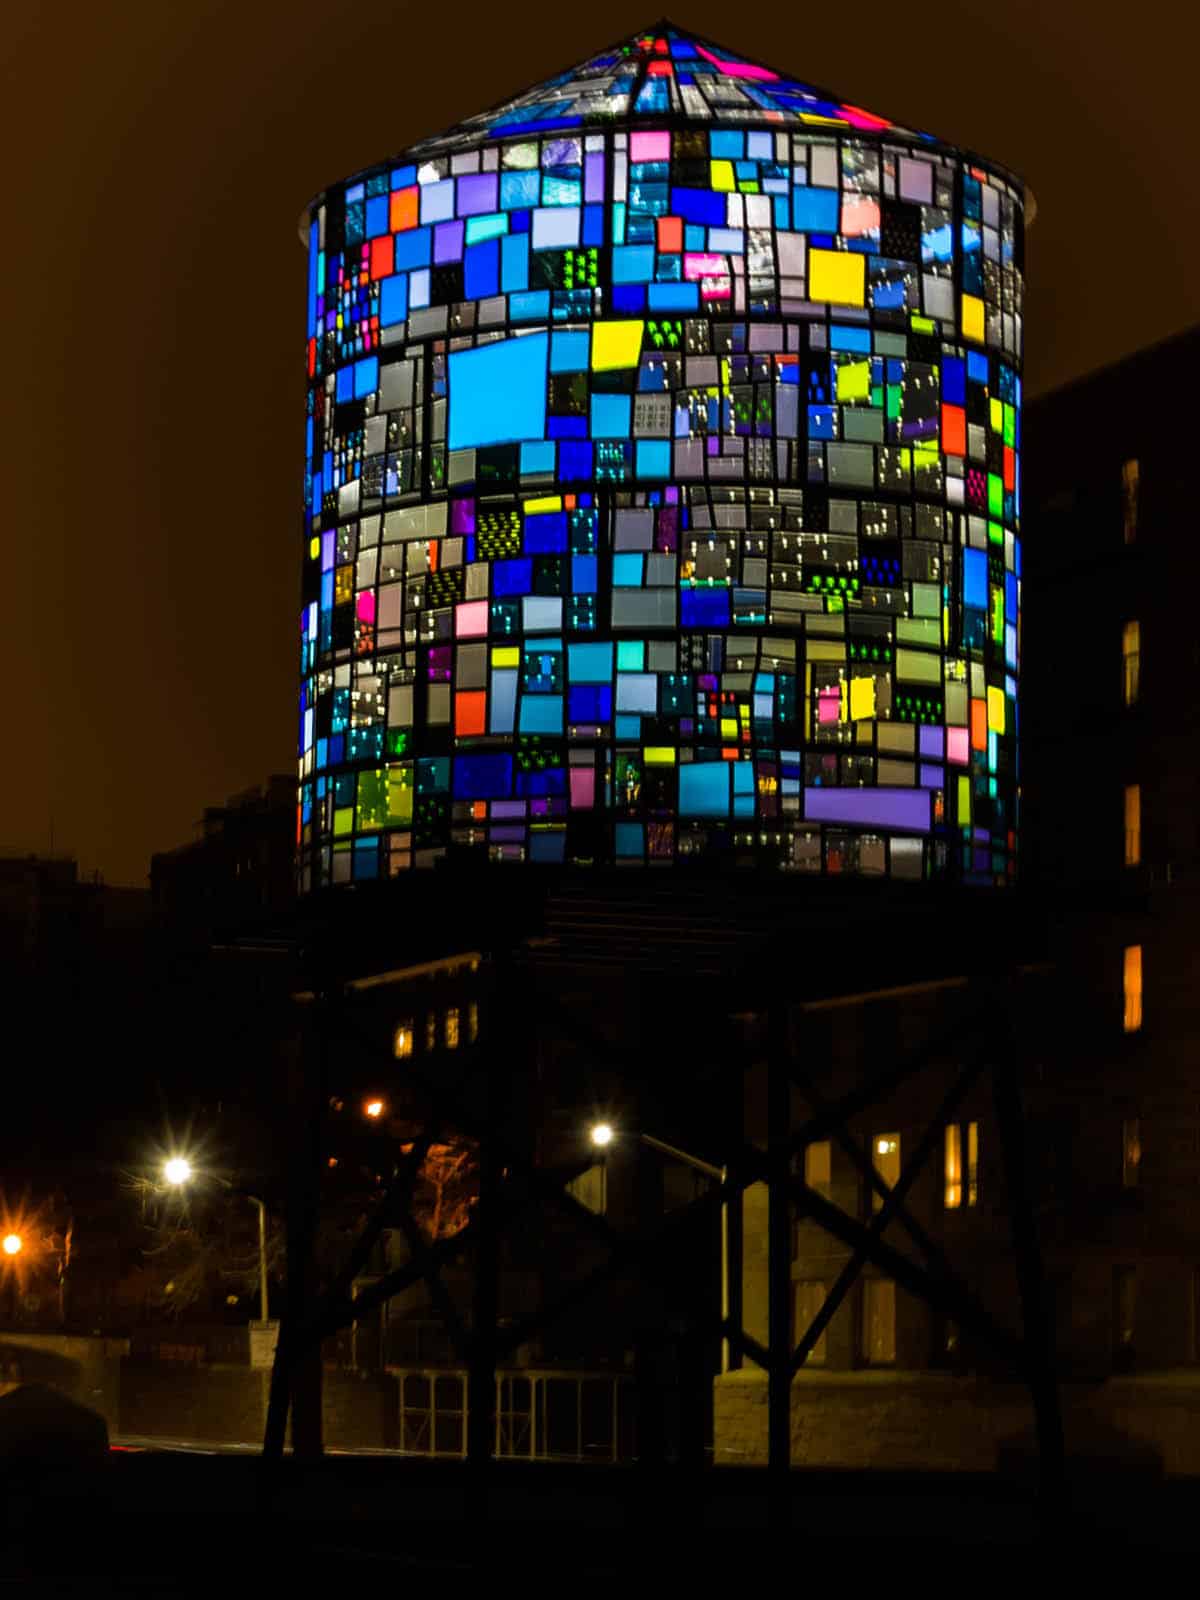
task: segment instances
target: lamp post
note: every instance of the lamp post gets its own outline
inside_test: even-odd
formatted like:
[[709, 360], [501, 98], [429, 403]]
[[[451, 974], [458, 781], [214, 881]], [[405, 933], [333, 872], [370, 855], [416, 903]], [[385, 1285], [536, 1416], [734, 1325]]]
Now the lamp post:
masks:
[[[261, 1198], [242, 1190], [238, 1190], [228, 1180], [218, 1177], [217, 1181], [232, 1192], [238, 1193], [256, 1207], [258, 1219], [258, 1242], [260, 1321], [265, 1325], [268, 1320], [268, 1294], [266, 1214], [265, 1204]], [[163, 1175], [169, 1186], [182, 1189], [193, 1177], [195, 1171], [188, 1159], [178, 1156], [170, 1158], [163, 1166]]]
[[14, 1325], [17, 1321], [18, 1278], [16, 1268], [16, 1258], [22, 1251], [24, 1244], [23, 1236], [15, 1232], [10, 1232], [5, 1236], [0, 1244], [12, 1274], [11, 1313]]
[[[724, 1328], [729, 1315], [728, 1252], [728, 1201], [726, 1189], [727, 1168], [710, 1163], [650, 1134], [638, 1132], [635, 1136], [642, 1144], [703, 1174], [721, 1185], [721, 1286], [720, 1290], [722, 1331], [720, 1372], [725, 1375], [729, 1370], [729, 1341]], [[612, 1145], [618, 1135], [613, 1125], [606, 1122], [598, 1122], [591, 1127], [589, 1134], [591, 1145], [602, 1151]]]

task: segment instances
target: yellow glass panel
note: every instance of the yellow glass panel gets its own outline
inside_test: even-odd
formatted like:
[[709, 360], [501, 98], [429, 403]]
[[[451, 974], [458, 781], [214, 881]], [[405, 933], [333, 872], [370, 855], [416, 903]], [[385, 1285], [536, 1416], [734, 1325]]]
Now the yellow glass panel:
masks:
[[989, 404], [990, 414], [990, 424], [993, 431], [1003, 432], [1003, 402], [998, 398], [992, 397]]
[[814, 248], [809, 253], [810, 272], [809, 293], [810, 300], [860, 306], [865, 305], [865, 274], [866, 258], [862, 254]]
[[641, 320], [597, 321], [592, 328], [591, 365], [594, 370], [611, 370], [638, 366], [641, 348], [644, 324]]
[[961, 774], [958, 779], [957, 813], [959, 825], [965, 827], [970, 826], [971, 816], [971, 791], [969, 778]]
[[520, 648], [513, 646], [495, 646], [492, 652], [492, 666], [499, 668], [515, 668], [520, 666]]
[[310, 541], [310, 559], [316, 560], [320, 556], [321, 542], [319, 536], [314, 536]]
[[676, 747], [644, 747], [644, 761], [646, 765], [674, 765], [676, 761]]
[[389, 767], [388, 772], [387, 790], [388, 818], [390, 823], [403, 825], [411, 823], [413, 815], [413, 776], [410, 768], [403, 767]]
[[854, 362], [842, 365], [837, 370], [837, 388], [836, 397], [838, 402], [868, 399], [870, 392], [870, 362]]
[[963, 293], [962, 298], [961, 324], [964, 337], [980, 342], [984, 341], [985, 331], [984, 303], [979, 297]]
[[850, 720], [857, 721], [874, 717], [876, 712], [876, 686], [874, 677], [860, 677], [850, 679], [849, 712]]
[[334, 836], [343, 836], [351, 834], [353, 830], [354, 806], [348, 806], [335, 809], [334, 816]]
[[722, 737], [732, 738], [737, 736], [738, 726], [736, 719], [726, 717], [721, 719], [720, 726], [720, 730]]
[[734, 169], [732, 162], [725, 160], [715, 160], [710, 163], [711, 175], [710, 186], [714, 191], [733, 191], [735, 187]]
[[1006, 708], [1005, 695], [1002, 688], [989, 687], [987, 692], [988, 724], [989, 731], [1002, 735], [1005, 731], [1006, 717]]
[[537, 514], [547, 512], [555, 512], [562, 509], [561, 496], [546, 496], [526, 501], [523, 507], [526, 514]]

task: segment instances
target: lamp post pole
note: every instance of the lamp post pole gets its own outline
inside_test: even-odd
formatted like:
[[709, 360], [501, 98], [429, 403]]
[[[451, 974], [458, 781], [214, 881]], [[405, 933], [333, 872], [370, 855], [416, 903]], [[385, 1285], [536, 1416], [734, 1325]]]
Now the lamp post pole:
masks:
[[268, 1285], [267, 1262], [266, 1210], [264, 1202], [255, 1195], [246, 1196], [257, 1209], [258, 1223], [259, 1281], [260, 1319], [265, 1326], [268, 1320]]
[[[260, 1318], [264, 1326], [268, 1320], [268, 1287], [266, 1209], [264, 1201], [259, 1197], [239, 1189], [227, 1179], [213, 1174], [220, 1184], [232, 1193], [239, 1194], [256, 1207], [258, 1223], [258, 1253]], [[174, 1157], [164, 1164], [163, 1172], [167, 1183], [173, 1188], [182, 1189], [194, 1175], [190, 1161], [182, 1157]]]
[[724, 1329], [729, 1313], [728, 1252], [728, 1200], [726, 1191], [727, 1169], [723, 1166], [718, 1167], [649, 1134], [642, 1133], [637, 1136], [647, 1146], [707, 1176], [721, 1185], [721, 1272], [720, 1295], [722, 1331], [720, 1372], [724, 1375], [729, 1371], [729, 1341]]
[[[729, 1340], [724, 1328], [729, 1316], [729, 1206], [727, 1190], [727, 1168], [710, 1163], [650, 1134], [638, 1133], [637, 1137], [642, 1144], [703, 1174], [721, 1185], [721, 1276], [720, 1293], [722, 1330], [720, 1370], [722, 1375], [729, 1372], [730, 1352]], [[599, 1150], [607, 1147], [615, 1136], [615, 1131], [608, 1123], [598, 1123], [591, 1130], [591, 1141]]]

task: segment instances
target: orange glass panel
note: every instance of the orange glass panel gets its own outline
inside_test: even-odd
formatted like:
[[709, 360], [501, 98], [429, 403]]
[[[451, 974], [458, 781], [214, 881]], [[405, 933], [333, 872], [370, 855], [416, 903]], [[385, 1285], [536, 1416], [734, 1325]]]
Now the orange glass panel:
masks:
[[486, 731], [486, 691], [482, 690], [458, 691], [455, 698], [455, 736], [482, 734]]
[[417, 226], [419, 215], [419, 189], [415, 186], [393, 192], [390, 201], [390, 227], [392, 232], [406, 231]]

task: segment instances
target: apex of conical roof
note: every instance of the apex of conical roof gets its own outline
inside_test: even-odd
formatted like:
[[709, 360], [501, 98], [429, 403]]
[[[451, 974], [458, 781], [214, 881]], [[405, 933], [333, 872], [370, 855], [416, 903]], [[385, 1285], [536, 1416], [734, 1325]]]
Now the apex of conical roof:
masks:
[[693, 121], [709, 124], [759, 122], [765, 127], [839, 131], [856, 130], [866, 135], [889, 133], [939, 146], [933, 136], [910, 129], [804, 82], [789, 73], [745, 58], [663, 19], [505, 101], [411, 147], [414, 154], [434, 155], [483, 140], [531, 134], [550, 134], [643, 119]]

